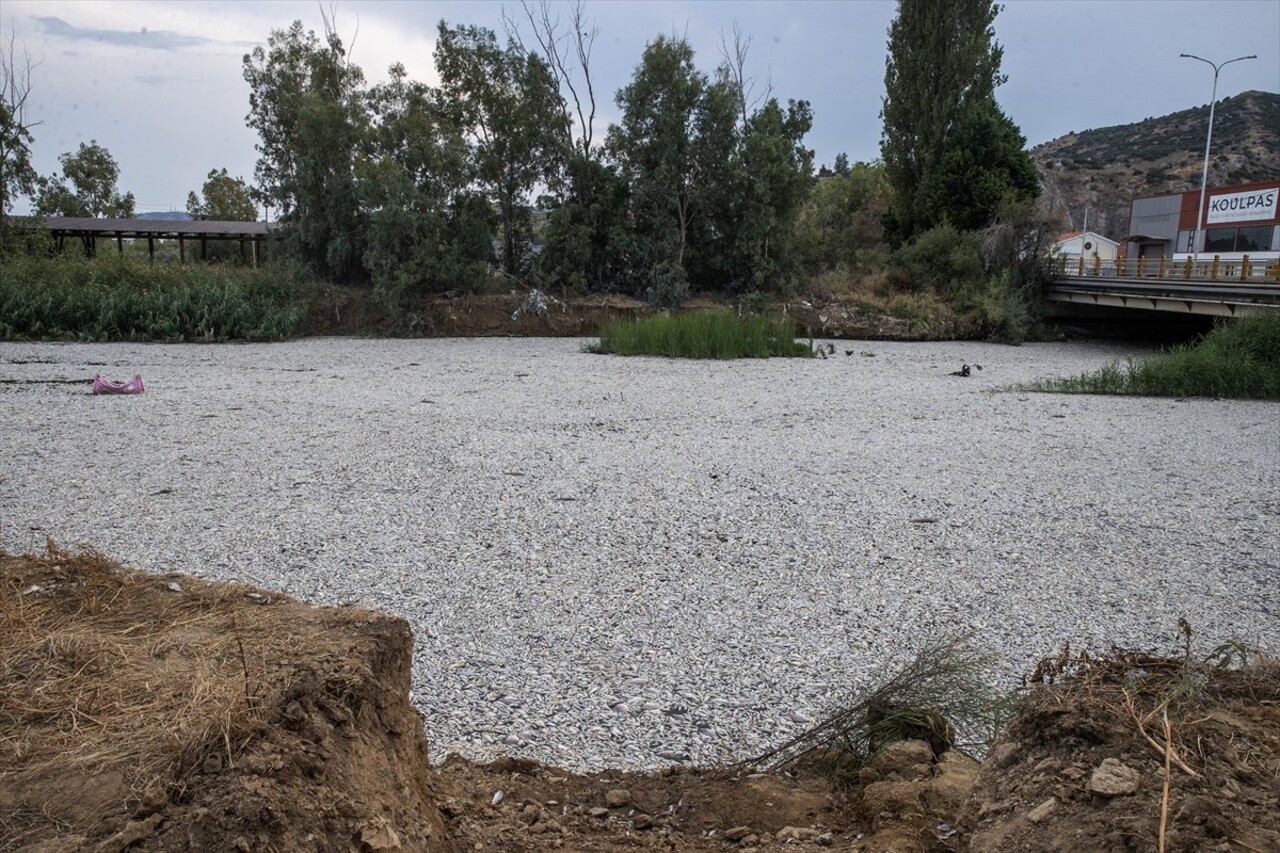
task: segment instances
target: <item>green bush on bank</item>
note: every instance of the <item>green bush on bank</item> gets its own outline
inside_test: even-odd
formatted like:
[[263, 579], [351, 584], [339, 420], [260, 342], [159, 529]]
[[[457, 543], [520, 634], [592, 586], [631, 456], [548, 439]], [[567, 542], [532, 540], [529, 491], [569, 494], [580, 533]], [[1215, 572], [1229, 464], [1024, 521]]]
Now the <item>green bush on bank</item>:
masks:
[[0, 338], [83, 341], [275, 341], [300, 335], [306, 309], [297, 296], [308, 285], [301, 271], [285, 266], [268, 266], [258, 270], [219, 265], [176, 265], [116, 256], [86, 258], [14, 256], [0, 262]]
[[961, 318], [963, 325], [989, 340], [1017, 344], [1043, 333], [1040, 324], [1040, 289], [1046, 275], [1043, 259], [1047, 256], [1050, 235], [1056, 232], [1056, 224], [1026, 205], [1009, 204], [996, 222], [981, 233], [959, 230], [945, 223], [922, 233], [913, 240], [899, 247], [890, 258], [887, 278], [889, 286], [901, 293], [928, 293], [947, 303]]
[[808, 344], [796, 341], [794, 324], [789, 321], [776, 322], [759, 315], [740, 316], [718, 312], [673, 315], [660, 315], [633, 321], [613, 323], [601, 330], [599, 343], [585, 347], [588, 352], [628, 355], [651, 355], [703, 359], [720, 359], [812, 356], [813, 350]]
[[1280, 311], [1265, 311], [1242, 318], [1220, 322], [1199, 344], [1175, 347], [1166, 353], [1124, 364], [1113, 362], [1094, 372], [1063, 379], [1045, 380], [1029, 386], [1030, 390], [1057, 392], [1192, 397], [1213, 397], [1280, 400]]

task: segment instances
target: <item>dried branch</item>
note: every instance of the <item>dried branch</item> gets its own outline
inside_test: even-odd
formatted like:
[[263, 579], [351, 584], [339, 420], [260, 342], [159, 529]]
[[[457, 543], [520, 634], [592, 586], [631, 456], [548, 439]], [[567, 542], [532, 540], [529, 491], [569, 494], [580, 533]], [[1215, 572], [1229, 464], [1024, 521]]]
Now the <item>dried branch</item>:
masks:
[[[1162, 755], [1169, 751], [1174, 763], [1187, 774], [1194, 778], [1200, 778], [1200, 774], [1188, 766], [1172, 749], [1171, 744], [1161, 744], [1147, 732], [1143, 720], [1138, 717], [1133, 695], [1126, 688], [1123, 692], [1125, 699], [1125, 707], [1130, 717], [1137, 726], [1139, 733], [1158, 754]], [[1147, 716], [1147, 720], [1156, 713], [1167, 709], [1168, 700], [1165, 700]]]
[[[858, 693], [839, 705], [814, 726], [777, 747], [731, 768], [739, 770], [758, 767], [769, 771], [793, 764], [807, 755], [835, 752], [858, 763], [869, 759], [904, 727], [924, 732], [955, 726], [962, 735], [990, 737], [1002, 721], [1012, 700], [991, 687], [984, 675], [993, 661], [992, 656], [973, 649], [970, 636], [948, 637], [926, 643], [907, 664], [878, 682], [878, 686], [868, 692]], [[955, 740], [955, 730], [936, 732], [949, 742]]]
[[767, 76], [763, 94], [752, 99], [756, 86], [756, 75], [746, 77], [746, 68], [749, 51], [753, 38], [742, 31], [736, 19], [733, 23], [733, 44], [729, 45], [723, 31], [721, 35], [720, 48], [722, 65], [737, 91], [743, 125], [748, 121], [749, 113], [771, 96], [773, 87], [771, 76]]
[[[538, 47], [560, 86], [568, 90], [577, 117], [578, 141], [584, 157], [590, 158], [594, 135], [593, 127], [597, 109], [590, 67], [591, 53], [600, 29], [585, 17], [585, 3], [581, 0], [574, 4], [569, 21], [569, 32], [563, 34], [559, 18], [552, 18], [549, 2], [542, 0], [535, 9], [525, 0], [521, 0], [521, 7], [537, 42]], [[503, 11], [504, 28], [509, 36], [523, 47], [518, 24]], [[574, 144], [573, 133], [574, 120], [566, 100], [562, 108], [565, 126], [565, 134], [570, 144]], [[570, 42], [576, 70], [573, 66], [563, 45], [566, 40]], [[579, 74], [582, 79], [583, 92], [574, 81]]]
[[1171, 729], [1166, 708], [1163, 714], [1163, 724], [1165, 736], [1165, 754], [1163, 788], [1161, 804], [1161, 813], [1159, 826], [1158, 847], [1159, 853], [1166, 853], [1166, 836], [1171, 779], [1172, 755], [1172, 738]]

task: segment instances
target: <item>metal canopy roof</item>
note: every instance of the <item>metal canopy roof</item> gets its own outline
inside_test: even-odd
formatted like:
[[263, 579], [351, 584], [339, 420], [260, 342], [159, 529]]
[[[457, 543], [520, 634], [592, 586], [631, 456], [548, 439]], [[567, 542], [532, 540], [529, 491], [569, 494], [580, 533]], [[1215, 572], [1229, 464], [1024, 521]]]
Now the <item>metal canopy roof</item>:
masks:
[[267, 236], [277, 227], [277, 223], [200, 220], [151, 220], [71, 217], [45, 217], [42, 222], [43, 226], [55, 234], [72, 235], [94, 235], [122, 237], [195, 238], [251, 239]]

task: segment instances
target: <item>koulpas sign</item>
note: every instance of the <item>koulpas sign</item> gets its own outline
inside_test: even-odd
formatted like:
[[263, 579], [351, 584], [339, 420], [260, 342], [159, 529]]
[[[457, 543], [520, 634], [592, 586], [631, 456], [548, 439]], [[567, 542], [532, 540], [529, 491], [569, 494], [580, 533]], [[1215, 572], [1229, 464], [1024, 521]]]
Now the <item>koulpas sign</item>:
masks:
[[1267, 220], [1275, 219], [1277, 214], [1277, 201], [1280, 196], [1280, 188], [1272, 187], [1257, 190], [1209, 196], [1206, 224]]

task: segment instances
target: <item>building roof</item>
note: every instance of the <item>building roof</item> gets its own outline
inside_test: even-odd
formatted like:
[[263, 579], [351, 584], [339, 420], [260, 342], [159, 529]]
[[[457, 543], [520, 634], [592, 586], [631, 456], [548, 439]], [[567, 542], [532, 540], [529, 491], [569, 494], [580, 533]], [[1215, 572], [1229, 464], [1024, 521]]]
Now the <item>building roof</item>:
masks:
[[1055, 239], [1055, 243], [1063, 243], [1078, 238], [1086, 237], [1098, 241], [1104, 241], [1115, 246], [1119, 246], [1118, 242], [1096, 232], [1090, 231], [1069, 231], [1059, 236]]
[[129, 237], [193, 238], [208, 237], [229, 239], [261, 237], [266, 236], [277, 227], [277, 223], [200, 220], [154, 220], [70, 217], [45, 217], [42, 221], [43, 226], [56, 234], [90, 234]]

